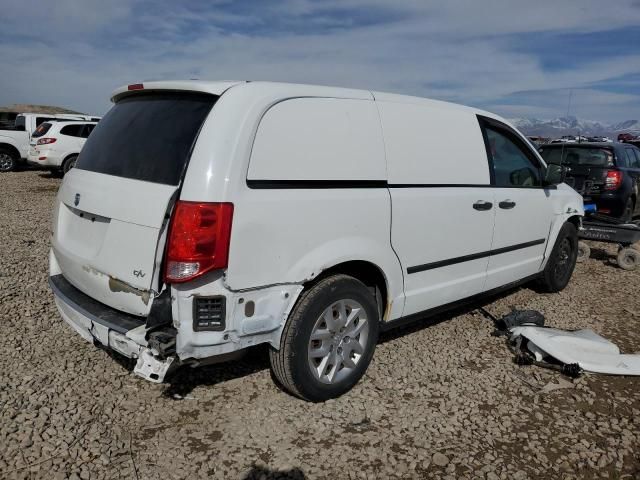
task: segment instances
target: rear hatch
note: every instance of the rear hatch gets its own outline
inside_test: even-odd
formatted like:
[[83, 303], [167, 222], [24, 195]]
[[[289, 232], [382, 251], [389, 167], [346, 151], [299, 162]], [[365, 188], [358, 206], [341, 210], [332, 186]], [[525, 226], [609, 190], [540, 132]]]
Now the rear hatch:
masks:
[[544, 146], [540, 148], [540, 153], [547, 164], [560, 164], [567, 167], [566, 182], [576, 190], [587, 198], [592, 195], [597, 195], [603, 192], [609, 170], [614, 168], [614, 154], [612, 149], [604, 147], [594, 146], [566, 145], [561, 147], [557, 146]]
[[59, 192], [54, 217], [53, 251], [64, 277], [79, 290], [102, 303], [125, 312], [142, 316], [148, 314], [154, 294], [159, 288], [159, 268], [162, 259], [163, 241], [170, 210], [177, 195], [192, 149], [202, 125], [218, 97], [214, 95], [185, 92], [139, 92], [120, 99], [95, 128], [85, 144], [76, 165], [65, 177]]

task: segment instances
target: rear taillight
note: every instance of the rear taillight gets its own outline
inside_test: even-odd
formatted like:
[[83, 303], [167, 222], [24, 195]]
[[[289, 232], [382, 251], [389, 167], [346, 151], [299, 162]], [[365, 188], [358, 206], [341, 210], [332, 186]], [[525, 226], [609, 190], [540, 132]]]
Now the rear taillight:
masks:
[[127, 89], [130, 91], [137, 90], [143, 90], [144, 88], [143, 84], [139, 83], [140, 84], [132, 84], [128, 85]]
[[175, 206], [170, 225], [166, 251], [164, 278], [166, 282], [182, 282], [194, 279], [206, 272], [216, 269], [227, 268], [230, 237], [233, 213], [233, 203], [202, 203], [182, 201], [178, 201]]
[[617, 190], [621, 186], [623, 178], [623, 172], [618, 170], [608, 170], [606, 176], [604, 190]]
[[46, 138], [42, 138], [38, 139], [37, 144], [38, 145], [49, 144], [54, 143], [58, 140], [55, 138], [50, 138], [44, 137]]

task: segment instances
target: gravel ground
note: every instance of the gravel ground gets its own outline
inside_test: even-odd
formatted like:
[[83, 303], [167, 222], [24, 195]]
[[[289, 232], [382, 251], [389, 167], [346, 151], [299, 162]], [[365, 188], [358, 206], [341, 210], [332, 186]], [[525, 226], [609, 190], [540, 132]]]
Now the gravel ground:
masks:
[[86, 343], [60, 320], [46, 282], [50, 211], [60, 180], [44, 172], [28, 171], [0, 175], [1, 206], [0, 211], [0, 441], [0, 478], [127, 478], [148, 479], [199, 478], [484, 478], [488, 479], [561, 478], [640, 478], [640, 379], [587, 375], [572, 382], [547, 369], [515, 366], [503, 338], [491, 337], [492, 325], [477, 309], [482, 306], [497, 316], [513, 308], [535, 308], [545, 313], [547, 324], [564, 328], [590, 328], [618, 343], [625, 352], [640, 352], [640, 272], [626, 272], [616, 267], [611, 246], [598, 245], [587, 262], [579, 264], [569, 287], [561, 294], [543, 295], [526, 288], [383, 336], [367, 375], [349, 395], [321, 404], [307, 404], [284, 393], [272, 382], [264, 349], [252, 350], [241, 362], [179, 371], [168, 384], [155, 385], [131, 375], [128, 363]]

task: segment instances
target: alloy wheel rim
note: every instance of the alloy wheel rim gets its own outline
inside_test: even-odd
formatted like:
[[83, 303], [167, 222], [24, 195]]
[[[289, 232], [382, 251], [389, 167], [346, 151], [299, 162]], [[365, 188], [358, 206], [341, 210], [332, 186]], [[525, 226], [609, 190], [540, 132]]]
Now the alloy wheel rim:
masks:
[[369, 322], [364, 309], [361, 304], [352, 299], [343, 299], [335, 302], [325, 309], [316, 321], [312, 330], [308, 346], [308, 364], [315, 378], [324, 384], [335, 384], [353, 375], [364, 354], [369, 334]]
[[5, 153], [0, 153], [0, 170], [1, 170], [5, 171], [10, 169], [13, 163], [13, 160], [10, 155], [9, 155]]

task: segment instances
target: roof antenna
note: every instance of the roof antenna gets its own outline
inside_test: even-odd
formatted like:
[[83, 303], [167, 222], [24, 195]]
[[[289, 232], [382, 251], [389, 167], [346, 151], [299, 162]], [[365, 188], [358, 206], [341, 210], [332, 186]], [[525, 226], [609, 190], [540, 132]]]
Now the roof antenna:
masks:
[[[568, 118], [570, 113], [572, 96], [573, 89], [571, 88], [569, 92], [569, 96], [567, 109], [566, 118]], [[561, 154], [560, 159], [560, 164], [561, 166], [564, 162], [564, 152], [566, 141], [567, 140], [565, 137], [565, 141], [562, 142]]]

